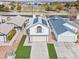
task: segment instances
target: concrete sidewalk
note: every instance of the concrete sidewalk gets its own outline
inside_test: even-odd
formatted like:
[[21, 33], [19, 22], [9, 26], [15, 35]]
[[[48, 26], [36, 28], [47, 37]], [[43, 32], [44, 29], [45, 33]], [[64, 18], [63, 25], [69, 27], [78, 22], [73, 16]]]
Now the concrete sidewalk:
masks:
[[31, 58], [29, 59], [49, 59], [48, 50], [46, 42], [33, 42], [32, 47], [31, 54]]

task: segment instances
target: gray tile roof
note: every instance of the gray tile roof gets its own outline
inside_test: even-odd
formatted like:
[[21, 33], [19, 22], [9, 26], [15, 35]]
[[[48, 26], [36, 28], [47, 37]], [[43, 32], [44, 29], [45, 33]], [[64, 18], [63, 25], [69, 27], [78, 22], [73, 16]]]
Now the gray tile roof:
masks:
[[33, 24], [37, 23], [38, 22], [38, 18], [35, 18], [33, 22]]
[[67, 28], [62, 24], [66, 23], [62, 18], [56, 19], [52, 19], [54, 18], [50, 19], [50, 21], [55, 30], [58, 35], [63, 33], [67, 31], [71, 31], [71, 30]]
[[39, 24], [39, 23], [43, 25], [47, 26], [47, 24], [46, 19], [44, 19], [40, 17], [36, 17], [33, 21], [33, 26], [35, 24]]
[[42, 20], [42, 24], [47, 25], [47, 23], [43, 18]]

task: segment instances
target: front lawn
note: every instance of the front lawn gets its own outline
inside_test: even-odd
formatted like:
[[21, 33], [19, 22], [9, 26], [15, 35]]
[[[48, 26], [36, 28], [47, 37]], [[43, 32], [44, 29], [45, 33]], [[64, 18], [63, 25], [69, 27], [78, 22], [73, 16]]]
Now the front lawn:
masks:
[[29, 59], [30, 58], [31, 46], [23, 46], [24, 43], [26, 38], [26, 36], [25, 34], [22, 38], [20, 43], [16, 51], [16, 59]]
[[48, 47], [49, 59], [58, 59], [57, 56], [54, 45], [52, 44], [47, 44]]
[[77, 39], [79, 39], [79, 35], [77, 35]]

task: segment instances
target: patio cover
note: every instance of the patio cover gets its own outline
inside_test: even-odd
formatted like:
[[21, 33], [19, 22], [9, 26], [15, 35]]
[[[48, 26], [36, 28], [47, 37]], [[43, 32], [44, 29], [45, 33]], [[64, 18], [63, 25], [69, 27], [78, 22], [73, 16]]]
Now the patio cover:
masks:
[[14, 25], [22, 27], [22, 26], [27, 19], [26, 17], [23, 17], [19, 15], [17, 16], [9, 18], [12, 20], [8, 21], [7, 22], [7, 23], [14, 24]]
[[11, 24], [7, 24], [3, 23], [5, 24], [0, 24], [0, 33], [7, 35], [14, 27], [15, 26]]

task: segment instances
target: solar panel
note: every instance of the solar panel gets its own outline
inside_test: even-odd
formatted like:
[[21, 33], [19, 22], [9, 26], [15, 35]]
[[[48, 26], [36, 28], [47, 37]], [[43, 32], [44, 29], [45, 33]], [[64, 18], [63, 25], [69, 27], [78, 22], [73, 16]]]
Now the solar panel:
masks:
[[52, 24], [57, 34], [60, 34], [66, 31], [69, 31], [62, 25], [66, 22], [61, 19], [55, 19], [57, 20], [53, 19], [55, 20], [51, 19], [50, 21]]
[[42, 23], [45, 25], [47, 25], [47, 24], [46, 20], [42, 19]]
[[33, 24], [37, 23], [38, 22], [38, 18], [35, 18]]

